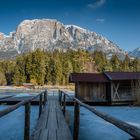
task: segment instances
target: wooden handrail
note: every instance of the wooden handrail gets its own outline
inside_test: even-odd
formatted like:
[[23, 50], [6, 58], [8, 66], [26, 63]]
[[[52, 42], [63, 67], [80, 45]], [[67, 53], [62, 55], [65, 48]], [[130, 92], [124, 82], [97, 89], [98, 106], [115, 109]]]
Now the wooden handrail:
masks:
[[0, 117], [4, 116], [9, 113], [15, 110], [21, 106], [29, 102], [30, 102], [35, 99], [43, 93], [42, 91], [41, 93], [36, 96], [29, 99], [20, 101], [20, 102], [5, 109], [1, 111], [0, 112]]
[[[64, 94], [75, 101], [76, 102], [80, 105], [84, 107], [98, 116], [108, 122], [116, 126], [122, 130], [126, 132], [136, 139], [139, 140], [140, 140], [140, 129], [135, 126], [130, 124], [118, 119], [107, 114], [97, 110], [93, 107], [84, 103], [75, 97], [71, 97], [70, 95], [63, 91], [61, 91], [58, 93]], [[78, 139], [73, 139], [76, 140]]]
[[[45, 92], [42, 92], [34, 97], [33, 97], [29, 99], [23, 100], [16, 104], [5, 109], [1, 111], [0, 112], [0, 117], [2, 117], [15, 110], [23, 105], [25, 105], [25, 118], [24, 133], [24, 140], [30, 140], [30, 102], [38, 97], [40, 97], [39, 102], [39, 116], [41, 115], [42, 111], [42, 107], [44, 104], [44, 107], [47, 101], [47, 91], [43, 91]], [[43, 95], [44, 93], [44, 97]], [[44, 102], [43, 100], [44, 98]]]
[[15, 95], [8, 95], [10, 96], [1, 97], [0, 100], [1, 100], [13, 97]]

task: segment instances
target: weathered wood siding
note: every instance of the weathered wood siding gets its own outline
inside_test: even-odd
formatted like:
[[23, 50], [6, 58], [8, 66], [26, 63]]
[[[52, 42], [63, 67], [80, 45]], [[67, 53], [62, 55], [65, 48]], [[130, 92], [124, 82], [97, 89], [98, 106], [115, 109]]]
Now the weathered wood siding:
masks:
[[105, 101], [106, 99], [106, 84], [104, 83], [77, 83], [76, 85], [77, 93], [78, 97], [87, 101]]

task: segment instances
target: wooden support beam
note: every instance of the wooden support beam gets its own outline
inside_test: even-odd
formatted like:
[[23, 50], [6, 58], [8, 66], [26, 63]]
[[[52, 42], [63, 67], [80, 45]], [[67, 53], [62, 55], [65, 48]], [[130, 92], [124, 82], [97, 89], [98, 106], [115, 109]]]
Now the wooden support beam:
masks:
[[61, 103], [61, 94], [60, 96], [61, 92], [59, 89], [58, 91], [59, 103], [61, 106], [60, 101]]
[[118, 85], [113, 84], [113, 90], [114, 88], [113, 93], [113, 99], [119, 98], [118, 99], [120, 98], [118, 91], [119, 87], [119, 83], [116, 84]]
[[42, 110], [42, 94], [40, 94], [39, 101], [39, 117], [40, 117]]
[[66, 94], [64, 94], [63, 97], [63, 113], [65, 117], [66, 109]]
[[80, 104], [79, 106], [78, 102], [75, 101], [74, 108], [74, 123], [73, 136], [73, 140], [78, 140], [79, 136], [79, 131], [80, 117]]
[[45, 90], [44, 93], [44, 106], [46, 104], [47, 100], [47, 90]]
[[25, 106], [25, 118], [24, 131], [24, 140], [30, 140], [30, 103], [26, 103]]

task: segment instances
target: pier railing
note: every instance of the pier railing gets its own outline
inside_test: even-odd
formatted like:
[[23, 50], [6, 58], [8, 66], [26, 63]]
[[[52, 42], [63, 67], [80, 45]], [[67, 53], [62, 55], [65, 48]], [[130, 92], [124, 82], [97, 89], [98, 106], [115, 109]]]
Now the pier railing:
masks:
[[116, 126], [130, 135], [135, 139], [133, 140], [140, 140], [140, 129], [135, 126], [134, 126], [123, 121], [109, 115], [105, 113], [101, 112], [97, 110], [92, 106], [86, 104], [81, 101], [75, 97], [70, 96], [69, 94], [64, 91], [59, 90], [59, 100], [60, 104], [63, 108], [63, 112], [65, 116], [66, 108], [66, 96], [73, 100], [74, 102], [74, 123], [73, 136], [73, 140], [78, 140], [79, 132], [80, 116], [80, 106], [82, 106], [98, 116], [108, 122]]
[[39, 94], [35, 96], [30, 98], [30, 99], [23, 100], [18, 103], [7, 108], [1, 111], [0, 112], [0, 117], [2, 117], [15, 110], [20, 107], [24, 105], [25, 107], [25, 117], [24, 132], [24, 140], [29, 140], [30, 138], [30, 115], [31, 105], [31, 101], [32, 101], [37, 98], [39, 97], [39, 110], [38, 117], [40, 117], [43, 107], [43, 105], [44, 107], [47, 101], [47, 91], [44, 91]]

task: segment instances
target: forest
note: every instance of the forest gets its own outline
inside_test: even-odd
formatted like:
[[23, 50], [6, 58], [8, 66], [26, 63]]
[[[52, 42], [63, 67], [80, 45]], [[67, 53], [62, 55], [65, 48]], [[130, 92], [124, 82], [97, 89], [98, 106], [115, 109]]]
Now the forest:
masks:
[[48, 52], [38, 49], [35, 51], [20, 55], [15, 58], [8, 60], [1, 60], [0, 63], [0, 85], [14, 85], [19, 86], [23, 84], [24, 83], [33, 83], [36, 85], [68, 85], [69, 83], [69, 73], [74, 72], [93, 72], [114, 71], [140, 71], [140, 59], [136, 58], [135, 59], [131, 59], [126, 55], [124, 59], [125, 60], [121, 60], [115, 55], [112, 56], [111, 59], [107, 59], [105, 55], [101, 52], [96, 51], [92, 52], [84, 51], [85, 50], [72, 51], [74, 50], [60, 51], [56, 50], [52, 52]]

